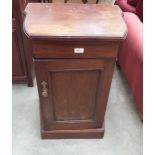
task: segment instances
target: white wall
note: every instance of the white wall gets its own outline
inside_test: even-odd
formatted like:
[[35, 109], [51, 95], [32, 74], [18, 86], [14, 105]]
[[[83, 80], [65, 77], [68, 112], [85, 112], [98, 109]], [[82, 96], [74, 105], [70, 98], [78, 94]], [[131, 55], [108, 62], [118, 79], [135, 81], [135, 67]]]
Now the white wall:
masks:
[[115, 0], [98, 0], [101, 2], [106, 2], [114, 4]]

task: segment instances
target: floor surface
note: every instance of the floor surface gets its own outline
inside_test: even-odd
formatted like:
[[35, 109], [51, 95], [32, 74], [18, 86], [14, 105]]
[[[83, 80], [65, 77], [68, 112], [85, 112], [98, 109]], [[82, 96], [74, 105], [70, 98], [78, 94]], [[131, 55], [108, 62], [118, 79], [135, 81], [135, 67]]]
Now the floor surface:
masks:
[[135, 109], [134, 103], [129, 91], [127, 83], [118, 67], [115, 70], [112, 82], [108, 103], [105, 120], [105, 135], [103, 139], [90, 139], [88, 140], [84, 139], [80, 139], [70, 140], [72, 139], [64, 140], [42, 140], [40, 137], [39, 107], [39, 103], [36, 84], [33, 88], [29, 87], [25, 84], [13, 84], [13, 140], [13, 155], [142, 155], [142, 145], [143, 134], [142, 123]]

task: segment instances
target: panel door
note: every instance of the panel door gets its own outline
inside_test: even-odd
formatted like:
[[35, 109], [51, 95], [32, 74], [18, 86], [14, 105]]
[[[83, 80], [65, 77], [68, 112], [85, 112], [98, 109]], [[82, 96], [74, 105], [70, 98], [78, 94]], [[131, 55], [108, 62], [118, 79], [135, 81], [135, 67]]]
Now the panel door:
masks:
[[105, 63], [103, 59], [80, 59], [54, 59], [52, 60], [35, 60], [35, 65], [37, 81], [38, 88], [40, 100], [41, 123], [43, 129], [48, 130], [82, 129], [97, 128], [102, 127], [108, 94], [108, 90], [110, 85], [111, 77], [111, 72], [107, 72], [107, 76], [105, 76], [106, 72], [105, 71]]

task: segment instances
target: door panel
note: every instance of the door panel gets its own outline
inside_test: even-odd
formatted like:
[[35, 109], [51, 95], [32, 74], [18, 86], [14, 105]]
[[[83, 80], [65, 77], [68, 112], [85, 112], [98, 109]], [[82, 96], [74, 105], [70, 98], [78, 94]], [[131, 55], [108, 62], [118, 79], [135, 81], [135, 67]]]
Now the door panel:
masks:
[[53, 90], [53, 101], [55, 116], [56, 121], [75, 120], [91, 120], [93, 119], [95, 104], [97, 88], [98, 77], [99, 77], [100, 72], [99, 70], [95, 70], [85, 71], [84, 70], [80, 71], [74, 71], [66, 70], [68, 71], [55, 72], [51, 72], [50, 77], [50, 82], [51, 80], [50, 86], [50, 90]]
[[[102, 100], [101, 96], [98, 95], [102, 87], [101, 83], [104, 75], [104, 60], [88, 59], [81, 60], [77, 59], [57, 59], [55, 60], [35, 60], [36, 74], [40, 99], [41, 109], [41, 114], [44, 124], [42, 124], [46, 130], [57, 129], [57, 130], [62, 129], [85, 129], [101, 127], [103, 123], [99, 123], [97, 120], [100, 114], [96, 110], [100, 108]], [[42, 84], [43, 80], [46, 84], [47, 82], [45, 90], [47, 91], [48, 95], [46, 96], [43, 95], [44, 87]], [[104, 109], [100, 111], [104, 112]]]

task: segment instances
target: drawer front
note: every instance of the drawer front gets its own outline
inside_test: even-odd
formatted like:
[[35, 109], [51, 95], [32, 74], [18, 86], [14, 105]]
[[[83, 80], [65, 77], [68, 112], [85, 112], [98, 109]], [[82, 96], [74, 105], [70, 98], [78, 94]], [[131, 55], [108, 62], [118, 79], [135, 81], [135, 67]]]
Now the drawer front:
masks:
[[32, 45], [33, 49], [33, 54], [34, 58], [115, 58], [117, 55], [117, 51], [119, 46], [119, 42], [115, 41], [104, 41], [103, 43], [91, 42], [84, 42], [72, 41], [68, 42], [60, 41], [43, 41], [37, 40], [39, 41], [33, 41]]

